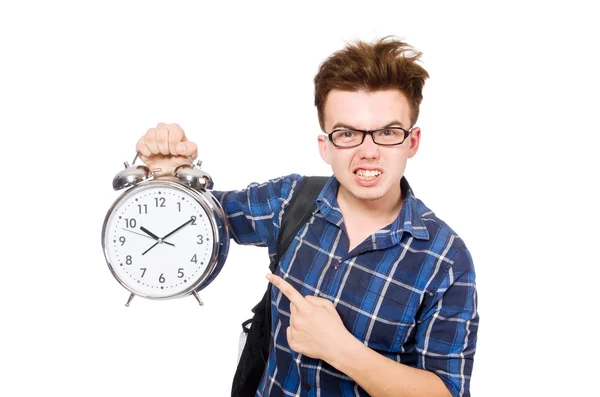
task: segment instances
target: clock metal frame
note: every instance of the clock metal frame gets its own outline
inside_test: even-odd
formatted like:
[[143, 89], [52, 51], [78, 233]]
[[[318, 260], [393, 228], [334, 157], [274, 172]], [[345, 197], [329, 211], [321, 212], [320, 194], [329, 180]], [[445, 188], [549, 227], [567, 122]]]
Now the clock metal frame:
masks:
[[[210, 284], [222, 269], [229, 249], [229, 233], [226, 215], [221, 205], [210, 192], [203, 189], [198, 190], [191, 188], [177, 179], [165, 177], [158, 179], [148, 180], [135, 184], [118, 197], [107, 212], [102, 229], [102, 246], [106, 262], [112, 274], [122, 286], [135, 295], [149, 299], [160, 300], [179, 298], [192, 294], [202, 304], [197, 294], [201, 290]], [[186, 288], [180, 292], [170, 295], [159, 297], [141, 293], [130, 287], [128, 282], [119, 277], [109, 259], [106, 241], [107, 225], [116, 207], [133, 195], [147, 189], [157, 187], [176, 189], [192, 197], [205, 211], [211, 224], [213, 247], [210, 262], [200, 277]]]

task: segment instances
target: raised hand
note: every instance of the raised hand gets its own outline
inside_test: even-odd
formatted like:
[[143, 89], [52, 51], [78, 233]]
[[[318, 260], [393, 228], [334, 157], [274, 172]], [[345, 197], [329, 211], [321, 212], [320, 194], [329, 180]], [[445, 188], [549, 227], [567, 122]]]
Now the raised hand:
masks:
[[176, 124], [170, 124], [160, 123], [154, 128], [148, 129], [145, 135], [140, 138], [136, 146], [136, 150], [140, 152], [140, 159], [152, 170], [160, 168], [159, 176], [171, 174], [176, 167], [183, 164], [189, 164], [189, 157], [197, 158], [197, 144], [188, 140], [182, 128]]

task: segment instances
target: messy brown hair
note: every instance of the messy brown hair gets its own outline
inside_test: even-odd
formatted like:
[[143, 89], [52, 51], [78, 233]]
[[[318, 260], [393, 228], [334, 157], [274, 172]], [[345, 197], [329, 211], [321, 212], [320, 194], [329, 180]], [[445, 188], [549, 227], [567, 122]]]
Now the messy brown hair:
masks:
[[387, 36], [371, 44], [360, 41], [349, 44], [343, 49], [334, 53], [322, 63], [318, 72], [314, 79], [315, 87], [315, 103], [321, 128], [324, 132], [324, 107], [329, 92], [334, 89], [346, 91], [356, 91], [363, 90], [369, 92], [391, 89], [397, 89], [405, 95], [410, 106], [411, 125], [415, 124], [419, 114], [419, 109], [422, 99], [422, 91], [425, 81], [429, 76], [426, 70], [417, 63], [422, 54], [406, 43]]

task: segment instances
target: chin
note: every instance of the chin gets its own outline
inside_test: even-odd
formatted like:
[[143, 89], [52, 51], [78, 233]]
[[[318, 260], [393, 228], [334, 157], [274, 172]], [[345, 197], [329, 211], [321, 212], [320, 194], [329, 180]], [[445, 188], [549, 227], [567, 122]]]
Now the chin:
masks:
[[382, 186], [365, 187], [355, 184], [353, 180], [350, 180], [343, 184], [342, 185], [347, 192], [358, 199], [368, 201], [373, 201], [381, 199], [389, 190]]
[[380, 199], [384, 197], [385, 193], [379, 190], [381, 189], [363, 188], [359, 188], [357, 189], [353, 189], [350, 191], [353, 195], [359, 199], [367, 201], [375, 201]]

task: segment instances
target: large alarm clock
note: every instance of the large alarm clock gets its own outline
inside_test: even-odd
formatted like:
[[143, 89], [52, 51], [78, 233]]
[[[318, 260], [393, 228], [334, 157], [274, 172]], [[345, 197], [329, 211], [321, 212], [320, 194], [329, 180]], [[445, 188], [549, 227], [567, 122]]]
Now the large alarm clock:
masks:
[[193, 295], [202, 306], [204, 304], [197, 293], [212, 282], [223, 267], [229, 247], [229, 235], [226, 216], [219, 202], [211, 193], [213, 182], [208, 173], [201, 169], [201, 163], [186, 165], [178, 166], [171, 176], [155, 177], [156, 170], [150, 170], [144, 165], [134, 165], [139, 153], [130, 166], [125, 162], [125, 169], [118, 173], [113, 180], [113, 189], [118, 190], [127, 189], [117, 198], [108, 211], [102, 229], [102, 245], [108, 267], [118, 282], [130, 292], [127, 307], [135, 295], [150, 299], [169, 299]]

